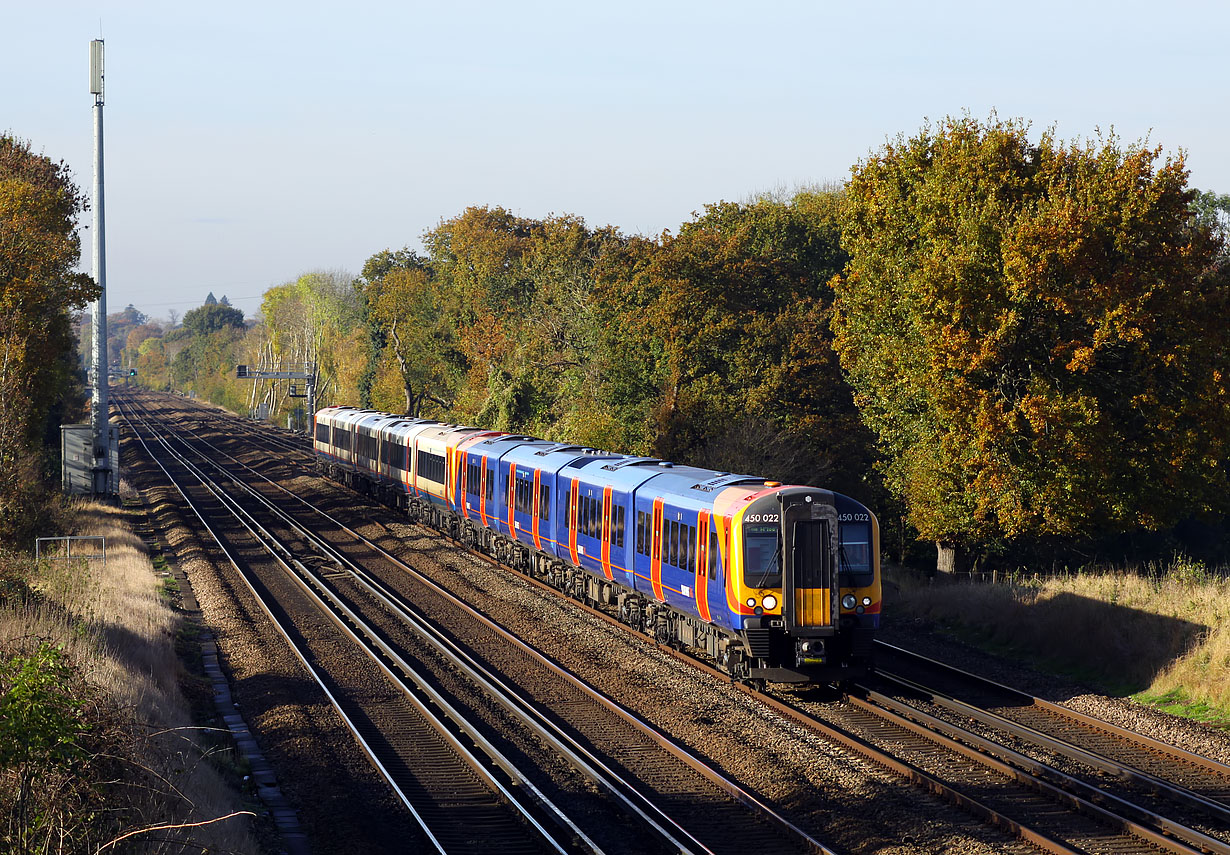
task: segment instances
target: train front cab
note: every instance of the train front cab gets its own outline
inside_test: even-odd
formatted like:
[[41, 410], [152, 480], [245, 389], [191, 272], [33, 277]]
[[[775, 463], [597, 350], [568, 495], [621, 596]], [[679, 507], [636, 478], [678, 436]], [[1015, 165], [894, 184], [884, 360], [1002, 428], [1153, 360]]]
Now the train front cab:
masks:
[[844, 497], [816, 488], [788, 487], [769, 491], [753, 499], [736, 518], [733, 587], [749, 657], [748, 678], [780, 682], [823, 682], [856, 678], [870, 670], [871, 646], [879, 611], [879, 578], [870, 565], [865, 573], [852, 574], [843, 539], [841, 518], [858, 514], [853, 508], [862, 509], [861, 532], [854, 527], [847, 533], [860, 561], [879, 561], [874, 518], [864, 507]]

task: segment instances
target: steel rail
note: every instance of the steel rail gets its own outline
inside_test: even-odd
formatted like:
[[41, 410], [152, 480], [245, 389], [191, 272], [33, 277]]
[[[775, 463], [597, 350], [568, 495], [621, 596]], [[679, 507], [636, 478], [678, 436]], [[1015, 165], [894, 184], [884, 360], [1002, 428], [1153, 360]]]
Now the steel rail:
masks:
[[1034, 696], [1015, 688], [883, 641], [877, 640], [876, 645], [892, 652], [893, 654], [923, 662], [930, 667], [948, 672], [973, 683], [987, 686], [1034, 707], [1093, 729], [1103, 731], [1128, 741], [1137, 743], [1153, 751], [1170, 757], [1175, 761], [1202, 768], [1230, 779], [1230, 766], [1213, 759], [1158, 740], [1145, 734], [1138, 733], [1047, 700]]
[[1000, 729], [1020, 738], [1127, 782], [1143, 785], [1161, 796], [1204, 812], [1230, 824], [1230, 807], [1202, 796], [1194, 791], [1093, 751], [1078, 746], [1001, 715], [957, 699], [905, 677], [878, 669], [875, 676], [889, 680], [924, 695], [933, 703], [956, 714], [978, 721], [990, 727]]
[[[1002, 745], [874, 691], [867, 689], [867, 700], [850, 696], [850, 703], [890, 719], [894, 723], [960, 754], [1009, 778], [1050, 796], [1058, 801], [1162, 848], [1183, 855], [1202, 852], [1218, 855], [1230, 855], [1230, 845], [1175, 822], [1112, 794], [1101, 792], [1095, 787]], [[1150, 826], [1127, 818], [1124, 813], [1143, 816]], [[1113, 808], [1101, 807], [1108, 802]]]
[[[260, 606], [329, 701], [361, 748], [413, 817], [438, 852], [447, 855], [437, 836], [345, 710], [345, 706], [334, 694], [249, 579], [237, 560], [226, 547], [198, 507], [149, 447], [135, 427], [132, 433], [175, 488], [246, 584]], [[302, 587], [303, 582], [274, 547], [268, 544], [277, 540], [239, 507], [202, 472], [171, 447], [146, 420], [142, 419], [156, 440], [233, 513], [237, 521], [252, 534]], [[562, 855], [569, 852], [543, 828], [531, 811], [466, 748], [448, 728], [441, 725], [436, 730], [481, 778], [507, 801], [553, 850]], [[595, 855], [601, 855], [601, 849], [587, 837], [522, 774], [484, 739], [478, 745], [498, 765], [528, 792], [541, 797], [546, 808], [554, 815], [565, 820], [565, 828], [578, 836]], [[401, 685], [401, 680], [365, 645], [313, 594], [325, 613], [369, 654], [374, 662]], [[405, 696], [428, 721], [440, 725], [439, 717], [409, 691]]]

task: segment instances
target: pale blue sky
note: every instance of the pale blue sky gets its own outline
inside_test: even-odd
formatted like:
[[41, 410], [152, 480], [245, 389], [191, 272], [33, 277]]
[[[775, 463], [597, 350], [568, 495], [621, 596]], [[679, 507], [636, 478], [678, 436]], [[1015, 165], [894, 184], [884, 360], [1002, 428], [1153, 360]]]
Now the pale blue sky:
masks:
[[[228, 296], [251, 316], [265, 289], [317, 268], [357, 273], [365, 259], [383, 248], [418, 247], [421, 233], [472, 205], [501, 205], [527, 217], [571, 213], [636, 234], [674, 229], [710, 201], [743, 199], [760, 192], [846, 178], [851, 165], [891, 138], [948, 115], [1020, 117], [1071, 140], [1114, 127], [1122, 139], [1187, 149], [1192, 186], [1229, 193], [1230, 2], [1005, 3], [945, 2], [469, 2], [161, 2], [0, 0], [0, 125], [54, 159], [66, 159], [83, 189], [92, 187], [88, 42], [101, 34], [106, 42], [106, 195], [109, 310], [131, 303], [156, 318], [198, 306], [207, 292]], [[82, 267], [90, 270], [88, 230]]]

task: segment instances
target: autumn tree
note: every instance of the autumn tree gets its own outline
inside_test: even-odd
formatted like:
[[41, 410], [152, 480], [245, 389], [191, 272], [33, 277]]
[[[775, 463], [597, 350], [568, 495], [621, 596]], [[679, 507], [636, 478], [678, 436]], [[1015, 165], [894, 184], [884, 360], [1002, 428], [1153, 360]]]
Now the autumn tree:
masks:
[[[334, 400], [352, 402], [356, 400], [359, 381], [365, 365], [365, 347], [359, 299], [353, 287], [353, 276], [340, 271], [316, 271], [299, 276], [296, 280], [271, 288], [265, 293], [261, 309], [264, 325], [264, 337], [257, 348], [241, 361], [257, 364], [294, 364], [315, 366], [318, 375], [317, 396], [321, 404]], [[285, 406], [287, 388], [270, 386], [271, 411]]]
[[[403, 413], [418, 418], [425, 403], [431, 402], [446, 410], [451, 404], [444, 396], [449, 394], [446, 356], [451, 348], [451, 331], [443, 313], [436, 288], [431, 281], [430, 269], [425, 261], [412, 251], [405, 249], [397, 252], [383, 251], [369, 259], [355, 285], [364, 302], [365, 320], [369, 328], [369, 345], [373, 358], [387, 352], [395, 361], [404, 401]], [[368, 388], [374, 382], [377, 369], [373, 366], [369, 371]]]
[[857, 489], [867, 465], [869, 442], [831, 347], [829, 279], [841, 270], [845, 260], [839, 238], [837, 197], [830, 193], [802, 193], [788, 200], [763, 198], [747, 203], [714, 203], [675, 235], [665, 234], [639, 267], [626, 268], [633, 275], [623, 289], [604, 287], [603, 297], [618, 307], [614, 321], [622, 341], [609, 342], [623, 354], [614, 361], [616, 372], [638, 375], [650, 366], [653, 376], [624, 380], [634, 386], [657, 383], [650, 413], [655, 454], [726, 470], [750, 471], [796, 482], [819, 483], [848, 490]]
[[71, 179], [67, 166], [34, 153], [27, 143], [0, 134], [0, 535], [13, 536], [29, 521], [31, 491], [40, 475], [37, 464], [42, 459], [41, 442], [51, 427], [51, 415], [66, 393], [71, 370], [74, 340], [70, 313], [97, 297], [98, 290], [89, 276], [76, 272], [80, 252], [77, 217], [85, 206], [85, 198]]
[[1193, 214], [1183, 155], [1162, 160], [1160, 150], [1107, 137], [1086, 143], [1060, 144], [1049, 131], [1031, 144], [1023, 122], [962, 118], [945, 121], [887, 145], [854, 167], [843, 215], [843, 243], [852, 260], [836, 282], [835, 343], [864, 419], [877, 436], [887, 485], [902, 498], [921, 537], [938, 543], [940, 569], [952, 569], [962, 548], [1041, 537], [1069, 538], [1160, 527], [1212, 508], [1225, 494], [1228, 415], [1227, 279], [1214, 270], [1219, 240]]
[[500, 207], [471, 207], [427, 233], [423, 239], [432, 273], [432, 281], [456, 337], [454, 416], [488, 426], [529, 431], [528, 423], [540, 408], [533, 400], [533, 389], [508, 370], [513, 355], [522, 312], [534, 303], [536, 286], [523, 267], [534, 234], [542, 228], [539, 221], [517, 216]]

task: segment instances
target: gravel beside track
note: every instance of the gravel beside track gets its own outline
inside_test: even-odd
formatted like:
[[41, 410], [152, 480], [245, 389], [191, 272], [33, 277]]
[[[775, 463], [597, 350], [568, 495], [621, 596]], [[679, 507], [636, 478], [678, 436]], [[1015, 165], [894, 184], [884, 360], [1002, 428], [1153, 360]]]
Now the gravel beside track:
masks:
[[154, 522], [189, 579], [205, 625], [214, 633], [222, 666], [229, 676], [234, 700], [276, 772], [280, 789], [298, 809], [299, 820], [314, 852], [393, 852], [420, 833], [370, 766], [341, 721], [221, 555], [203, 546], [195, 526], [190, 524], [174, 489], [156, 486], [151, 466], [137, 445], [125, 438], [120, 445], [126, 479], [145, 494]]

